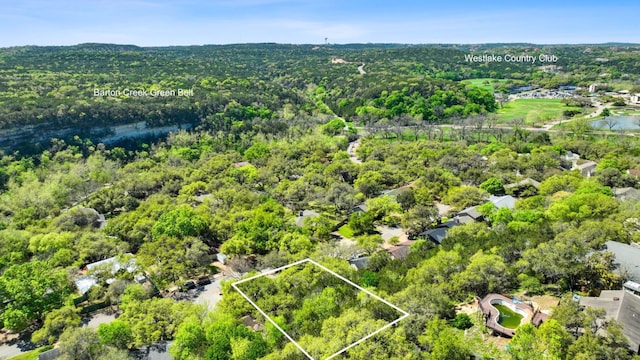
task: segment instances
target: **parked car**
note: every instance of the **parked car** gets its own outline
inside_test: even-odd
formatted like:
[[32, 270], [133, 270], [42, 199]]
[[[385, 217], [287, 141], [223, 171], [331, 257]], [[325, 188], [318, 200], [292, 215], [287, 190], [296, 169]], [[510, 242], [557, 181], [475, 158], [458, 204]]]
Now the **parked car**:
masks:
[[182, 286], [182, 291], [184, 291], [194, 289], [197, 287], [195, 282], [193, 281], [186, 281]]
[[207, 285], [212, 283], [211, 279], [207, 276], [201, 276], [196, 280], [196, 284], [199, 286], [202, 286]]

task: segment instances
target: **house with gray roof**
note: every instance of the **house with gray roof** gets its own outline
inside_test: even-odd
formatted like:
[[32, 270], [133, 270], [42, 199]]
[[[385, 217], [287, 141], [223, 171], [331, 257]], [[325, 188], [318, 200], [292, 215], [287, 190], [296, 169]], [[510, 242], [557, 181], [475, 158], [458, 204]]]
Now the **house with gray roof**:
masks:
[[540, 182], [530, 178], [526, 178], [519, 181], [505, 185], [504, 187], [507, 194], [517, 197], [531, 196], [537, 194], [540, 184]]
[[501, 196], [497, 196], [491, 195], [489, 199], [490, 202], [497, 208], [503, 208], [514, 209], [517, 199], [509, 195]]
[[596, 162], [592, 161], [586, 161], [582, 163], [577, 163], [577, 162], [572, 166], [572, 170], [576, 169], [580, 171], [581, 174], [585, 177], [590, 177], [594, 175], [596, 170], [597, 164]]
[[623, 333], [627, 338], [629, 342], [629, 348], [636, 353], [640, 353], [640, 284], [633, 282], [628, 282], [623, 285], [623, 290], [617, 290], [613, 291], [609, 290], [602, 291], [599, 297], [581, 297], [579, 301], [581, 305], [605, 310], [607, 318], [614, 319], [620, 322], [623, 328]]
[[476, 206], [472, 206], [461, 211], [456, 215], [456, 219], [462, 224], [465, 224], [470, 222], [479, 221], [483, 220], [483, 214], [478, 211]]
[[516, 187], [530, 185], [535, 188], [538, 189], [540, 185], [540, 182], [530, 178], [525, 178], [521, 180], [514, 183], [509, 184], [505, 185], [505, 189], [510, 189]]
[[[114, 275], [122, 270], [131, 273], [139, 272], [139, 268], [133, 255], [129, 253], [117, 256], [116, 256], [92, 263], [85, 265], [84, 273], [76, 277], [74, 281], [79, 292], [83, 295], [89, 291], [93, 286], [98, 285], [98, 279], [94, 274], [95, 272], [103, 270], [112, 275]], [[108, 285], [116, 279], [111, 278], [106, 280]]]
[[357, 270], [366, 269], [368, 262], [370, 258], [367, 256], [363, 257], [361, 257], [353, 259], [348, 260], [349, 263], [353, 268]]
[[623, 188], [615, 188], [613, 192], [614, 192], [614, 197], [621, 201], [632, 200], [640, 200], [640, 190], [630, 187], [627, 187]]
[[636, 282], [640, 282], [640, 247], [630, 245], [614, 241], [609, 241], [605, 243], [606, 248], [604, 250], [614, 253], [615, 258], [614, 263], [617, 267], [617, 272], [631, 280]]
[[436, 229], [431, 229], [419, 234], [419, 237], [433, 242], [437, 245], [440, 245], [444, 239], [446, 237], [448, 228], [434, 228]]

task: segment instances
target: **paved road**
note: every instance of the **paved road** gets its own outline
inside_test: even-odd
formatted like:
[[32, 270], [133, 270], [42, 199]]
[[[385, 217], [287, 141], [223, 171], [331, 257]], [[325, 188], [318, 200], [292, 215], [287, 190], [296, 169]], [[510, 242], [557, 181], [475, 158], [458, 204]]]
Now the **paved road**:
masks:
[[97, 329], [98, 328], [100, 324], [107, 324], [115, 320], [116, 319], [115, 314], [96, 313], [91, 316], [91, 317], [85, 326], [86, 326]]
[[0, 345], [0, 359], [4, 360], [18, 355], [22, 353], [22, 351], [18, 346], [14, 344], [15, 345]]
[[0, 345], [0, 359], [2, 360], [9, 359], [22, 353], [28, 351], [35, 349], [37, 346], [27, 340], [31, 335], [26, 335], [19, 339], [15, 339], [8, 344], [4, 344]]
[[218, 278], [217, 278], [210, 284], [204, 286], [204, 291], [201, 291], [194, 300], [194, 303], [199, 304], [203, 304], [207, 306], [208, 310], [212, 310], [216, 304], [222, 297], [220, 293], [221, 286], [220, 288], [221, 281], [231, 279], [227, 276], [223, 276]]

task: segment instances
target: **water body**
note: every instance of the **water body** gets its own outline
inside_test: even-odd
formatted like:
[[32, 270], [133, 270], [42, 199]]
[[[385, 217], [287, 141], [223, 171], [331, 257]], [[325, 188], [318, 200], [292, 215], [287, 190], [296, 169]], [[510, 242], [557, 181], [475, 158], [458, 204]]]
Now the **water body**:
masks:
[[513, 329], [517, 328], [521, 323], [523, 316], [517, 313], [512, 310], [507, 306], [499, 304], [492, 304], [500, 313], [499, 324], [506, 328]]
[[592, 121], [590, 124], [593, 128], [598, 129], [609, 130], [609, 127], [607, 123], [611, 120], [615, 122], [615, 126], [613, 126], [612, 130], [636, 130], [640, 129], [640, 116], [635, 116], [617, 115], [607, 117], [606, 120], [602, 119]]

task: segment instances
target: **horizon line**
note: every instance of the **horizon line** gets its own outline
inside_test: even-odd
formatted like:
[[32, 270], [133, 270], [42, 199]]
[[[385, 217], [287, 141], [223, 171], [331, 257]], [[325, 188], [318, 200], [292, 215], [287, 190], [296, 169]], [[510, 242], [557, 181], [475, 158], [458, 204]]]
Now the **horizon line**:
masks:
[[28, 44], [18, 45], [0, 46], [0, 49], [4, 49], [30, 47], [74, 47], [92, 45], [101, 45], [124, 46], [144, 48], [193, 47], [218, 46], [257, 45], [285, 45], [308, 46], [338, 46], [361, 45], [389, 45], [412, 46], [431, 46], [436, 45], [459, 46], [505, 45], [518, 46], [640, 46], [640, 43], [617, 41], [607, 41], [609, 42], [579, 43], [545, 43], [523, 42], [499, 42], [459, 43], [453, 42], [413, 43], [391, 42], [358, 42], [336, 43], [302, 43], [270, 42], [241, 42], [219, 43], [210, 43], [182, 45], [173, 44], [161, 45], [142, 45], [122, 43], [100, 42], [86, 42], [69, 45], [53, 44], [44, 45]]

